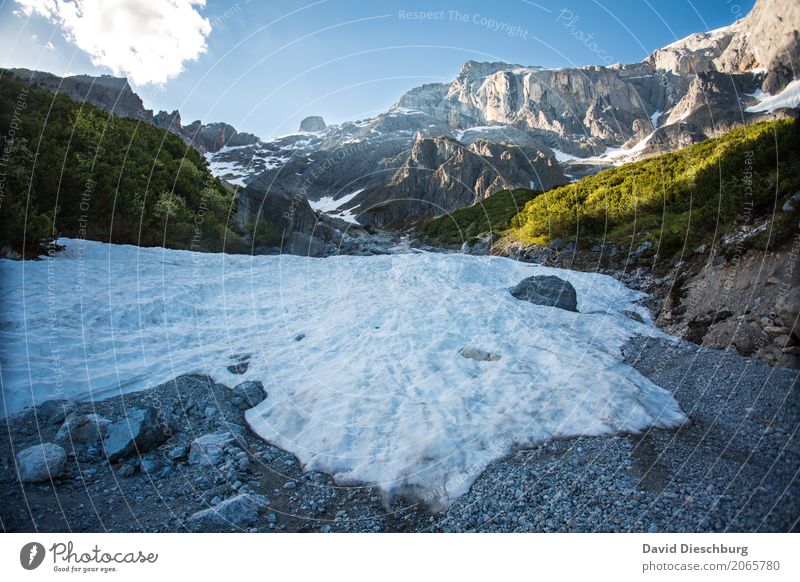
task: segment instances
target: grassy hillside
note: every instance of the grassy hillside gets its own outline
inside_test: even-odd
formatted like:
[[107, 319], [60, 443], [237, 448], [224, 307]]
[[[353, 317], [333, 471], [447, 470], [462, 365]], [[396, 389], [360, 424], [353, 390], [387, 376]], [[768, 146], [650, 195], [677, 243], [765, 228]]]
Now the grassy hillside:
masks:
[[434, 242], [440, 244], [460, 244], [464, 241], [488, 231], [500, 232], [509, 228], [511, 220], [528, 202], [540, 194], [540, 192], [527, 189], [516, 189], [499, 191], [476, 204], [433, 219], [423, 227], [423, 233]]
[[657, 244], [660, 256], [669, 256], [687, 244], [707, 240], [715, 233], [719, 235], [735, 223], [744, 224], [754, 216], [774, 213], [778, 232], [788, 234], [796, 224], [795, 213], [781, 211], [783, 204], [800, 189], [800, 123], [795, 119], [754, 124], [731, 131], [718, 138], [690, 146], [682, 150], [607, 170], [574, 183], [553, 189], [531, 200], [513, 220], [509, 236], [531, 243], [546, 243], [553, 239], [582, 237], [626, 241], [651, 240]]
[[55, 236], [70, 236], [110, 242], [202, 250], [240, 252], [245, 249], [240, 237], [228, 227], [230, 213], [235, 209], [232, 195], [209, 171], [205, 159], [175, 135], [150, 125], [118, 117], [87, 103], [82, 104], [27, 85], [0, 69], [0, 202], [0, 239], [29, 254], [41, 253]]

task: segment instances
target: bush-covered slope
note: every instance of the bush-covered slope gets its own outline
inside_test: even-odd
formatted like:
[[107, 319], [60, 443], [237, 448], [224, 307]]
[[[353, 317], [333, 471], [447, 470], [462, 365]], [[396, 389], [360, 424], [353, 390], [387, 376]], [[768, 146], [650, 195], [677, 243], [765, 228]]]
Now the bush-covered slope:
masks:
[[433, 219], [423, 226], [423, 233], [434, 242], [441, 244], [459, 244], [479, 234], [490, 231], [498, 232], [508, 229], [511, 220], [525, 205], [529, 201], [540, 194], [540, 192], [527, 189], [516, 189], [499, 191], [476, 204]]
[[781, 120], [753, 124], [678, 151], [607, 170], [574, 183], [553, 189], [531, 200], [513, 220], [511, 236], [530, 243], [545, 243], [552, 239], [582, 237], [629, 241], [632, 235], [638, 240], [653, 240], [662, 256], [669, 256], [686, 244], [692, 244], [724, 232], [735, 223], [742, 224], [760, 214], [771, 214], [776, 208], [785, 230], [793, 214], [780, 211], [785, 202], [800, 189], [800, 120]]
[[163, 129], [111, 114], [100, 108], [29, 86], [0, 69], [0, 134], [2, 141], [0, 168], [0, 239], [29, 254], [40, 253], [55, 236], [69, 236], [118, 243], [239, 252], [245, 250], [241, 238], [227, 225], [234, 208], [233, 196], [209, 171], [205, 159], [178, 137]]

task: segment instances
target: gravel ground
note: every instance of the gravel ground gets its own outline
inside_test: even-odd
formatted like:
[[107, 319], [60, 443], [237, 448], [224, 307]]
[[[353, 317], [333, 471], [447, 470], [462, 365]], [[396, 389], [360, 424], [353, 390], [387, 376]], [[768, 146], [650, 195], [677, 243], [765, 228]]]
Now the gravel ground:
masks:
[[[93, 443], [62, 443], [69, 457], [63, 476], [45, 484], [20, 484], [13, 458], [23, 448], [55, 439], [60, 423], [53, 409], [28, 410], [3, 420], [4, 437], [0, 443], [0, 523], [4, 531], [380, 531], [795, 531], [800, 517], [800, 450], [797, 371], [770, 367], [729, 352], [709, 350], [678, 340], [637, 338], [623, 350], [629, 364], [674, 394], [691, 421], [677, 431], [651, 430], [645, 434], [559, 440], [517, 452], [487, 468], [470, 490], [444, 513], [432, 514], [416, 503], [400, 499], [386, 506], [378, 491], [368, 487], [341, 487], [323, 473], [303, 472], [294, 456], [259, 440], [244, 426], [243, 407], [232, 389], [199, 376], [184, 376], [146, 392], [79, 405], [79, 413], [95, 413], [113, 421], [124, 418], [126, 408], [155, 405], [172, 433], [158, 448], [110, 464]], [[192, 521], [191, 515], [243, 494], [259, 501], [258, 516], [232, 515], [218, 523]], [[235, 437], [215, 465], [198, 465], [185, 457], [195, 438], [227, 431]]]

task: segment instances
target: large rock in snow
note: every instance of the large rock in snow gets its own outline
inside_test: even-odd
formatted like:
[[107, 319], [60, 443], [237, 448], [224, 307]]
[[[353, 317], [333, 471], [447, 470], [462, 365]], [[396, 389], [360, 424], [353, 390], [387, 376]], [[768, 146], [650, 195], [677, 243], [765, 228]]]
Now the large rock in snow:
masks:
[[246, 381], [237, 385], [231, 389], [232, 395], [232, 399], [236, 405], [242, 408], [251, 408], [256, 406], [262, 402], [267, 396], [262, 383], [258, 381]]
[[20, 480], [27, 483], [45, 482], [62, 476], [66, 467], [66, 453], [63, 448], [53, 443], [45, 443], [27, 448], [17, 455], [17, 464]]
[[510, 290], [511, 295], [518, 299], [541, 305], [560, 308], [569, 311], [577, 312], [577, 297], [575, 289], [569, 282], [554, 276], [532, 276], [523, 280]]

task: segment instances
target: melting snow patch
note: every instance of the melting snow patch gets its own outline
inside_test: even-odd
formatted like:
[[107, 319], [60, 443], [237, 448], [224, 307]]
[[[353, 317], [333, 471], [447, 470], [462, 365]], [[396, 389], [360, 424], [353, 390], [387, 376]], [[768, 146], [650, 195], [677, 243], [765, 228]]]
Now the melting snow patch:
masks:
[[549, 148], [552, 150], [557, 161], [561, 163], [573, 161], [579, 158], [556, 148]]
[[326, 213], [354, 224], [359, 224], [356, 219], [356, 215], [353, 211], [359, 206], [349, 209], [344, 210], [340, 208], [349, 202], [364, 190], [363, 188], [336, 199], [330, 196], [323, 197], [316, 201], [308, 201], [312, 208], [320, 212]]
[[663, 112], [661, 111], [655, 111], [650, 117], [652, 126], [654, 129], [658, 128], [658, 122]]
[[[263, 438], [297, 455], [306, 470], [329, 471], [339, 482], [373, 484], [390, 494], [409, 493], [440, 509], [461, 495], [489, 464], [516, 449], [559, 437], [598, 435], [680, 425], [686, 419], [671, 395], [622, 362], [621, 347], [635, 333], [660, 334], [655, 328], [626, 317], [625, 311], [642, 312], [635, 302], [641, 295], [608, 276], [546, 268], [494, 257], [430, 253], [318, 259], [296, 256], [235, 256], [63, 240], [66, 251], [44, 261], [0, 261], [0, 285], [4, 298], [0, 351], [4, 404], [10, 410], [54, 397], [100, 398], [149, 387], [185, 373], [206, 372], [229, 386], [247, 380], [261, 380], [270, 396], [245, 414], [248, 424]], [[532, 274], [555, 275], [571, 282], [577, 292], [579, 313], [518, 301], [507, 290]], [[248, 369], [240, 376], [230, 373], [231, 354], [251, 353]], [[474, 348], [469, 354], [491, 354], [490, 358], [464, 358], [464, 347]]]
[[759, 112], [771, 112], [781, 108], [797, 108], [800, 104], [800, 80], [794, 80], [787, 85], [782, 92], [774, 96], [767, 94], [758, 92], [752, 95], [761, 101], [757, 104], [746, 108], [745, 111], [752, 113]]

